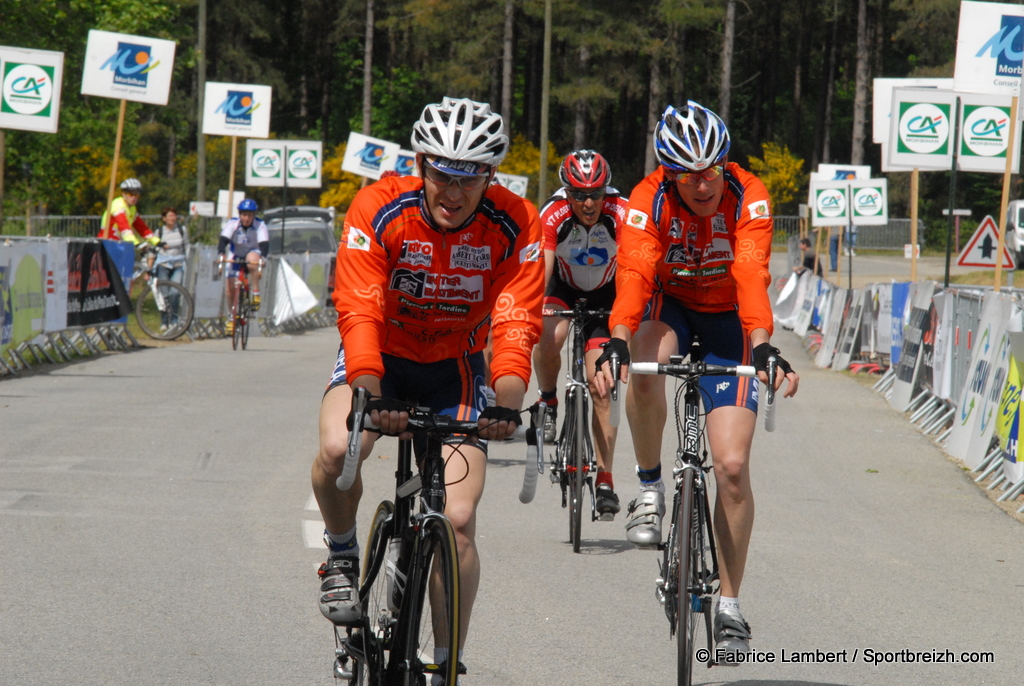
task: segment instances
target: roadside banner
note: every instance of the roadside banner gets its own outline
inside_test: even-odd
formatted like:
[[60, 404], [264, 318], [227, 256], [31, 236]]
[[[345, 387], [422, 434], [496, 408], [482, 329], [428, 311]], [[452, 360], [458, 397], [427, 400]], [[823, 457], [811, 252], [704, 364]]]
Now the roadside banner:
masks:
[[26, 130], [56, 134], [58, 127], [63, 71], [63, 53], [43, 50], [32, 50], [0, 46], [0, 129]]
[[81, 94], [160, 105], [167, 105], [174, 66], [175, 46], [174, 41], [101, 31], [93, 29], [88, 34], [81, 90]]
[[252, 138], [268, 138], [270, 130], [272, 87], [264, 85], [207, 82], [205, 91], [202, 133], [209, 135], [217, 135]]
[[912, 305], [908, 321], [903, 330], [902, 348], [898, 363], [894, 363], [895, 377], [889, 401], [891, 406], [899, 412], [903, 412], [907, 410], [920, 384], [920, 373], [926, 334], [931, 330], [931, 317], [932, 299], [939, 285], [934, 280], [911, 284], [910, 301]]
[[116, 264], [106, 248], [106, 241], [72, 241], [67, 244], [68, 283], [67, 326], [88, 326], [113, 321], [127, 316], [130, 310], [127, 291]]
[[44, 329], [47, 333], [60, 331], [67, 328], [68, 280], [68, 249], [65, 241], [54, 241], [47, 243], [48, 251], [45, 267], [45, 320]]
[[385, 140], [374, 138], [357, 133], [351, 132], [349, 136], [345, 154], [342, 163], [342, 170], [374, 179], [379, 179], [384, 171], [394, 170], [397, 156], [400, 150], [400, 145]]
[[1003, 95], [1009, 97], [1017, 94], [1020, 84], [1022, 65], [1022, 38], [1021, 33], [1024, 28], [1024, 6], [1017, 4], [969, 1], [961, 1], [954, 74], [954, 89], [962, 91], [969, 91]]
[[309, 188], [320, 188], [322, 184], [322, 143], [317, 141], [282, 140], [272, 139], [259, 140], [250, 139], [246, 141], [246, 186]]
[[1009, 332], [1011, 355], [1007, 383], [1000, 406], [1000, 421], [997, 429], [1003, 454], [1002, 471], [1008, 483], [1015, 484], [1024, 479], [1024, 460], [1020, 459], [1021, 423], [1021, 393], [1024, 374], [1024, 332]]
[[282, 257], [279, 262], [280, 266], [276, 278], [275, 295], [273, 311], [273, 323], [277, 325], [302, 314], [312, 309], [318, 305], [318, 299], [292, 267]]
[[956, 93], [946, 90], [910, 88], [893, 88], [892, 95], [890, 130], [887, 145], [888, 165], [903, 168], [917, 168], [921, 170], [949, 171], [952, 165], [952, 155], [954, 148], [954, 121], [956, 106]]
[[0, 353], [31, 339], [44, 331], [45, 294], [44, 271], [48, 248], [45, 243], [34, 241], [16, 241], [8, 245], [0, 245], [0, 268], [4, 269], [3, 281], [6, 285], [0, 286], [0, 310], [3, 314]]

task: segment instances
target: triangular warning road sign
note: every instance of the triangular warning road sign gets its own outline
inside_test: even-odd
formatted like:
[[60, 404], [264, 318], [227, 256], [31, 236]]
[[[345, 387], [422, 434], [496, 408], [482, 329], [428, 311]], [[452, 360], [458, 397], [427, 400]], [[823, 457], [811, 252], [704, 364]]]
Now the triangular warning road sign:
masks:
[[[997, 256], [999, 232], [997, 224], [991, 216], [986, 216], [979, 225], [976, 231], [960, 254], [957, 261], [958, 266], [972, 267], [995, 268]], [[1003, 269], [1013, 269], [1015, 265], [1009, 250], [1004, 246], [1002, 265]]]

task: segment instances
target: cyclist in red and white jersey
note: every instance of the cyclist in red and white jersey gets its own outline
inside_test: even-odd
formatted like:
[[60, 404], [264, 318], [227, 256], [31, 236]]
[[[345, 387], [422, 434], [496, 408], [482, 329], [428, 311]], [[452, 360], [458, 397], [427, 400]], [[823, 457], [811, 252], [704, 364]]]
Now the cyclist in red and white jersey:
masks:
[[[712, 111], [690, 100], [684, 108], [667, 107], [654, 132], [654, 150], [661, 165], [632, 191], [619, 257], [616, 301], [610, 319], [613, 334], [598, 362], [603, 368], [597, 384], [603, 394], [610, 381], [607, 360], [613, 350], [624, 360], [667, 362], [670, 355], [689, 352], [692, 336], [698, 336], [701, 359], [718, 365], [754, 364], [765, 383], [767, 359], [774, 354], [780, 366], [773, 387], [787, 383], [786, 396], [796, 394], [799, 378], [770, 342], [773, 320], [767, 289], [771, 282], [769, 262], [773, 230], [768, 193], [760, 180], [727, 159], [731, 141], [725, 123]], [[749, 379], [715, 376], [701, 379], [702, 399], [707, 412], [706, 429], [715, 470], [717, 493], [713, 523], [721, 559], [721, 595], [716, 610], [714, 633], [719, 651], [749, 652], [750, 628], [739, 610], [738, 599], [755, 511], [748, 466], [757, 413], [757, 384]], [[661, 467], [661, 443], [667, 412], [664, 376], [637, 376], [630, 380], [626, 408], [637, 459], [641, 493], [628, 506], [627, 539], [640, 547], [659, 544], [665, 504]]]
[[[615, 298], [615, 274], [618, 243], [626, 213], [627, 201], [610, 185], [612, 173], [604, 157], [592, 150], [578, 150], [569, 154], [560, 165], [559, 174], [563, 186], [547, 202], [541, 210], [541, 224], [544, 236], [546, 310], [572, 309], [576, 299], [587, 298], [587, 309], [610, 309]], [[609, 425], [609, 399], [598, 395], [593, 385], [594, 364], [609, 336], [607, 318], [588, 322], [585, 329], [587, 340], [586, 367], [592, 390], [594, 443], [598, 466], [596, 500], [597, 511], [605, 519], [612, 519], [620, 510], [619, 500], [614, 491], [612, 468], [617, 429]], [[560, 367], [561, 351], [569, 331], [569, 320], [563, 317], [545, 316], [542, 336], [533, 356], [541, 399], [549, 407], [545, 423], [545, 442], [555, 442], [558, 401], [556, 385]]]
[[[364, 386], [374, 396], [410, 402], [461, 420], [479, 420], [482, 439], [505, 439], [514, 433], [531, 373], [530, 354], [540, 334], [543, 279], [541, 231], [535, 206], [491, 180], [510, 146], [501, 119], [488, 105], [467, 99], [445, 98], [442, 103], [427, 105], [413, 128], [412, 143], [420, 176], [387, 177], [359, 191], [346, 215], [337, 259], [334, 298], [342, 344], [320, 411], [320, 445], [312, 467], [312, 486], [325, 523], [328, 559], [321, 569], [320, 610], [332, 623], [345, 624], [359, 620], [359, 550], [355, 518], [362, 491], [361, 473], [348, 491], [339, 491], [335, 484], [343, 468], [349, 432], [346, 426], [355, 387]], [[458, 442], [445, 448], [448, 479], [445, 513], [455, 529], [460, 565], [461, 648], [479, 584], [480, 562], [475, 543], [476, 513], [485, 483], [486, 443]], [[366, 408], [385, 433], [394, 434], [404, 429], [409, 415], [376, 398]], [[360, 463], [368, 457], [378, 434], [365, 432]], [[488, 374], [483, 361], [489, 332], [493, 333], [493, 355]], [[484, 388], [493, 386], [496, 406], [487, 406]], [[435, 660], [447, 660], [448, 647]]]

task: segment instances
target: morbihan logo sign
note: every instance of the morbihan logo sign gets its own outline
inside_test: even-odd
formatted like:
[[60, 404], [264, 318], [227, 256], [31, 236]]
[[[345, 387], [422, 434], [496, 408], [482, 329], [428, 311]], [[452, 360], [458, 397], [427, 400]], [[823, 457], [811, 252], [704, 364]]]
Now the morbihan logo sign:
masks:
[[901, 102], [899, 112], [897, 151], [903, 153], [930, 154], [947, 154], [950, 134], [950, 110], [948, 106], [932, 103]]
[[1001, 76], [1019, 78], [1022, 73], [1022, 60], [1024, 60], [1024, 17], [1002, 15], [999, 29], [986, 41], [975, 56], [979, 58], [986, 57], [995, 59], [995, 76]]
[[148, 85], [148, 74], [160, 64], [159, 60], [152, 60], [152, 46], [119, 41], [115, 52], [102, 64], [101, 70], [113, 71], [113, 84], [145, 89]]

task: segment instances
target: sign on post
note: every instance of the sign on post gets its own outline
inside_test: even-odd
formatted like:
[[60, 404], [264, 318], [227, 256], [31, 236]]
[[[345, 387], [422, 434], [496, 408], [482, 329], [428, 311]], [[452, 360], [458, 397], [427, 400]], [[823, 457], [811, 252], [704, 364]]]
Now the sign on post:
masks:
[[43, 50], [31, 50], [0, 46], [0, 129], [12, 129], [56, 133], [58, 125], [63, 67], [63, 53]]
[[809, 204], [812, 209], [812, 227], [821, 227], [845, 226], [849, 224], [850, 218], [850, 212], [848, 196], [849, 183], [845, 181], [823, 181], [812, 179], [810, 183]]
[[258, 140], [248, 139], [246, 146], [246, 186], [253, 186], [311, 188], [320, 188], [322, 184], [322, 143], [318, 141], [274, 140]]
[[1018, 94], [1022, 69], [1022, 32], [1024, 28], [1024, 6], [1016, 4], [968, 1], [964, 0], [961, 4], [954, 75], [954, 89], [1003, 95], [1008, 98]]
[[874, 225], [888, 225], [887, 179], [883, 178], [870, 179], [856, 180], [850, 182], [851, 218], [853, 226]]
[[175, 46], [174, 41], [94, 30], [89, 30], [81, 90], [82, 94], [160, 105], [167, 105], [174, 64]]
[[[957, 260], [957, 265], [966, 267], [995, 268], [999, 254], [998, 246], [999, 240], [999, 230], [997, 224], [991, 216], [986, 216], [979, 225], [976, 231], [961, 252]], [[1013, 269], [1014, 265], [1013, 259], [1009, 251], [1004, 245], [1002, 253], [1002, 268]]]
[[384, 171], [395, 170], [395, 161], [400, 149], [399, 145], [386, 140], [374, 138], [357, 133], [351, 131], [348, 141], [344, 158], [342, 164], [342, 170], [375, 179], [379, 179]]
[[206, 82], [202, 130], [206, 135], [217, 135], [254, 138], [265, 138], [269, 137], [272, 87], [263, 85]]
[[495, 182], [521, 197], [526, 198], [528, 186], [528, 177], [524, 176], [499, 173], [495, 173]]

